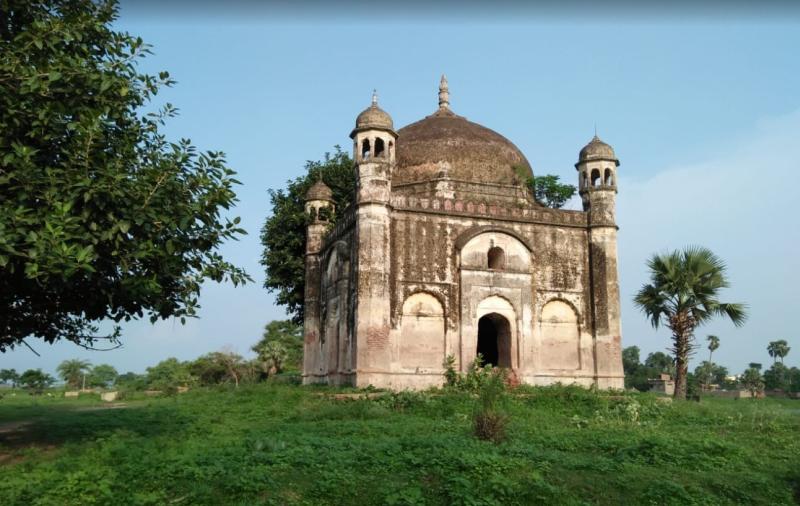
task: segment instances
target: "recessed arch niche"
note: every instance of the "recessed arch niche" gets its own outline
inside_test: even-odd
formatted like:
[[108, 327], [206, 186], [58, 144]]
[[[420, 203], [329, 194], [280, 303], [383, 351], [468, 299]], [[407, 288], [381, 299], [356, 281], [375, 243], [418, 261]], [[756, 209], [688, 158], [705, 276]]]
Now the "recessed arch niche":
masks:
[[540, 321], [541, 349], [541, 363], [546, 365], [547, 369], [572, 370], [577, 370], [581, 368], [580, 357], [580, 331], [577, 314], [571, 305], [561, 300], [552, 300], [545, 304], [542, 310]]
[[400, 362], [405, 369], [441, 369], [444, 358], [445, 340], [445, 324], [443, 307], [437, 298], [428, 293], [421, 292], [410, 295], [404, 302], [402, 308], [400, 340]]

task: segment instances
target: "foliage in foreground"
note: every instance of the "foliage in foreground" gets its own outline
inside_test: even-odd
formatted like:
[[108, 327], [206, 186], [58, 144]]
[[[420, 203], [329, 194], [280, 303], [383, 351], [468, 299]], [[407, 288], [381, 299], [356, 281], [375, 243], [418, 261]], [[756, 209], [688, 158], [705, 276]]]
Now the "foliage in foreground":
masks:
[[[112, 29], [118, 13], [116, 0], [4, 0], [0, 25], [0, 235], [0, 352], [20, 345], [31, 336], [51, 343], [62, 339], [89, 346], [98, 338], [98, 322], [109, 319], [117, 322], [147, 316], [152, 320], [196, 315], [199, 290], [204, 280], [243, 282], [249, 279], [244, 271], [224, 260], [218, 251], [221, 244], [244, 233], [237, 218], [229, 220], [222, 216], [236, 203], [234, 188], [238, 183], [221, 152], [199, 153], [187, 138], [172, 144], [160, 131], [166, 119], [175, 115], [177, 110], [168, 103], [159, 112], [145, 113], [160, 88], [174, 84], [167, 72], [151, 75], [138, 72], [137, 63], [150, 51], [140, 38]], [[117, 340], [118, 327], [107, 337]]]
[[[69, 402], [42, 397], [6, 397], [0, 401], [0, 421], [32, 420], [27, 436], [3, 439], [0, 445], [0, 495], [6, 505], [55, 504], [210, 504], [341, 505], [402, 504], [463, 505], [567, 504], [761, 505], [792, 504], [799, 485], [800, 442], [796, 436], [800, 428], [796, 402], [785, 400], [734, 401], [721, 399], [664, 404], [649, 394], [623, 395], [571, 387], [517, 388], [507, 401], [509, 420], [506, 440], [496, 445], [473, 438], [472, 415], [476, 399], [470, 394], [449, 389], [418, 393], [404, 392], [334, 401], [331, 389], [264, 385], [194, 390], [177, 397], [130, 401], [124, 410], [74, 409]], [[87, 409], [96, 401], [81, 399]]]

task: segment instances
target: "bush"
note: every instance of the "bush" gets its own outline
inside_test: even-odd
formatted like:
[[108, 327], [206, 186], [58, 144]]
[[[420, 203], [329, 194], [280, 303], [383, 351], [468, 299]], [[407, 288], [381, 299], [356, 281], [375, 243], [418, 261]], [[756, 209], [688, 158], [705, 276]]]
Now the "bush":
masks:
[[[473, 362], [469, 366], [465, 375], [455, 370], [455, 360], [452, 355], [448, 355], [444, 362], [445, 372], [445, 386], [458, 390], [473, 393], [479, 392], [484, 385], [496, 370], [490, 365], [482, 366], [483, 358], [481, 354], [478, 354]], [[504, 373], [504, 379], [507, 374]]]
[[473, 416], [473, 423], [474, 435], [479, 439], [498, 443], [506, 439], [506, 428], [509, 418], [504, 406], [506, 398], [506, 382], [507, 372], [503, 369], [494, 369], [488, 367], [483, 369], [484, 374], [480, 376], [480, 382], [477, 388], [478, 398], [477, 408]]

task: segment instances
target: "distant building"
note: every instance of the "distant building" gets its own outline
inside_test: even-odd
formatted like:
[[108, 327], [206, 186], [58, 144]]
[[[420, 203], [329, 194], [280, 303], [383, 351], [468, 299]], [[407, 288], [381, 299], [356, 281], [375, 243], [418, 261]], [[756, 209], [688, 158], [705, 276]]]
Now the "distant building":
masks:
[[670, 396], [674, 395], [675, 383], [670, 374], [662, 373], [658, 378], [649, 380], [651, 387], [651, 392], [662, 393]]
[[527, 184], [534, 175], [526, 157], [506, 138], [451, 111], [447, 81], [443, 76], [439, 91], [439, 107], [433, 114], [396, 131], [391, 116], [378, 106], [377, 98], [358, 116], [352, 133], [357, 188], [353, 203], [331, 227], [326, 218], [333, 204], [331, 190], [321, 181], [313, 185], [306, 196], [306, 212], [312, 217], [307, 232], [303, 382], [408, 389], [442, 384], [444, 359], [452, 354], [457, 369], [464, 370], [479, 353], [491, 364], [512, 369], [520, 382], [541, 385], [560, 383], [623, 389], [615, 211], [618, 161], [612, 148], [595, 136], [579, 153], [576, 170], [584, 211], [550, 209], [535, 201]]

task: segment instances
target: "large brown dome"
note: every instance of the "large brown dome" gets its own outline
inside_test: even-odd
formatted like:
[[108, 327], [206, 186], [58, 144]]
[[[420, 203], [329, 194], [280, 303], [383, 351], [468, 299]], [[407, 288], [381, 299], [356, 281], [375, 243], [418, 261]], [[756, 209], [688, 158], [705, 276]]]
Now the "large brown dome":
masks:
[[520, 184], [533, 175], [530, 164], [516, 146], [500, 134], [455, 114], [448, 107], [442, 107], [435, 113], [419, 121], [406, 126], [398, 131], [397, 150], [397, 167], [393, 177], [393, 184], [425, 181], [435, 178], [440, 170], [440, 162], [449, 162], [449, 177], [453, 179], [483, 183], [506, 184]]

